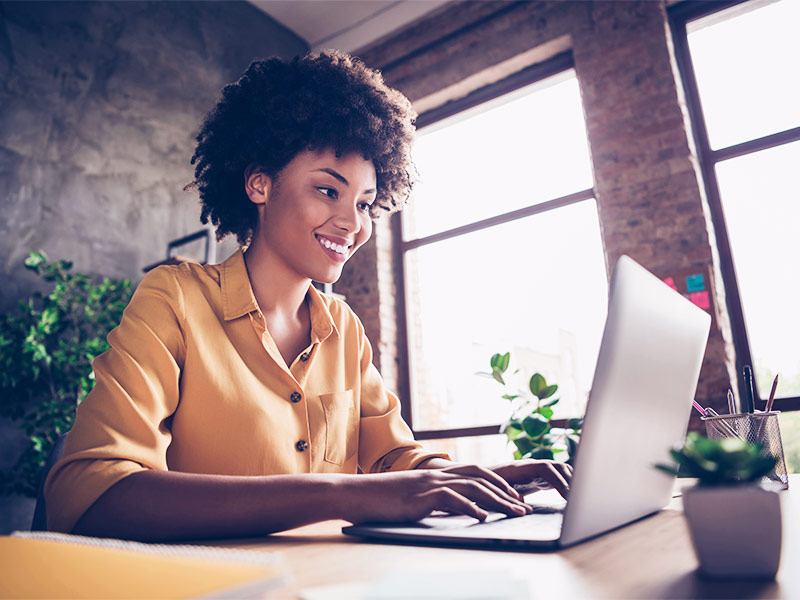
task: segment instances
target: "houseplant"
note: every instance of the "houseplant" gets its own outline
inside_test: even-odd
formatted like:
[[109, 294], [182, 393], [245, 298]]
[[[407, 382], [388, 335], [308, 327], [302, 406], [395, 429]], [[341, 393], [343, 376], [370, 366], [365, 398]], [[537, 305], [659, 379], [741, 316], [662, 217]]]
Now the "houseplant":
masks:
[[71, 272], [72, 263], [63, 260], [50, 262], [45, 252], [31, 252], [25, 263], [25, 267], [53, 286], [49, 293], [36, 292], [19, 304], [17, 310], [0, 315], [0, 415], [14, 421], [25, 434], [28, 443], [14, 467], [0, 472], [0, 493], [36, 497], [42, 467], [57, 437], [71, 428], [76, 407], [93, 386], [92, 360], [108, 348], [106, 335], [119, 321], [132, 292], [133, 284], [129, 281], [105, 279], [96, 282], [88, 275]]
[[554, 414], [553, 407], [559, 402], [559, 398], [553, 398], [558, 389], [558, 385], [548, 383], [543, 375], [535, 372], [527, 382], [527, 389], [510, 391], [511, 381], [505, 381], [510, 362], [510, 351], [503, 354], [494, 354], [490, 359], [491, 372], [479, 374], [495, 379], [506, 391], [501, 397], [511, 403], [511, 415], [507, 422], [501, 426], [501, 433], [505, 433], [509, 442], [515, 446], [514, 458], [554, 459], [556, 454], [563, 453], [566, 461], [571, 463], [577, 447], [582, 422], [580, 418], [569, 419], [564, 428], [553, 427], [551, 422]]
[[698, 478], [698, 484], [683, 491], [684, 511], [701, 572], [711, 576], [726, 577], [774, 577], [779, 566], [781, 550], [781, 508], [778, 487], [762, 487], [761, 480], [775, 465], [776, 459], [764, 453], [763, 448], [739, 438], [709, 439], [690, 431], [683, 447], [670, 451], [675, 464], [656, 466], [664, 472]]

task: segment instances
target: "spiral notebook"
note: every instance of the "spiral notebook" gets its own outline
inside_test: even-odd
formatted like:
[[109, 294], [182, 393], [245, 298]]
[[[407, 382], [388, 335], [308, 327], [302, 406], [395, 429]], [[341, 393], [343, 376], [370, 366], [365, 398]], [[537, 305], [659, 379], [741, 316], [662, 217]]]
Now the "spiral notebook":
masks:
[[285, 583], [285, 569], [280, 555], [276, 553], [190, 545], [147, 544], [118, 540], [86, 537], [46, 532], [16, 532], [9, 536], [0, 536], [0, 598], [69, 598], [78, 599], [159, 598], [163, 599], [204, 597], [223, 598], [261, 597], [269, 590]]

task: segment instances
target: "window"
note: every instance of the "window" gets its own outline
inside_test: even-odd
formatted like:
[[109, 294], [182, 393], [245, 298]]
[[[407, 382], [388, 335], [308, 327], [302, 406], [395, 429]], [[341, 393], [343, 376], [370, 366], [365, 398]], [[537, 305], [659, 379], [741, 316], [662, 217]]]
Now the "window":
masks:
[[775, 409], [783, 410], [800, 409], [800, 314], [797, 310], [797, 299], [800, 295], [800, 247], [796, 241], [800, 226], [800, 188], [796, 172], [800, 161], [800, 74], [795, 63], [800, 51], [796, 27], [800, 19], [800, 3], [793, 0], [764, 1], [752, 0], [748, 2], [686, 3], [671, 10], [671, 20], [678, 61], [681, 69], [716, 235], [734, 338], [738, 372], [745, 363], [753, 365], [758, 397], [767, 398], [775, 373], [781, 374]]
[[412, 426], [418, 439], [440, 439], [441, 448], [452, 452], [458, 460], [491, 460], [509, 456], [502, 436], [477, 440], [466, 436], [497, 434], [499, 425], [509, 417], [509, 407], [498, 384], [475, 373], [487, 370], [492, 353], [511, 351], [512, 361], [520, 370], [521, 388], [535, 370], [561, 386], [556, 418], [582, 415], [593, 374], [607, 305], [607, 279], [578, 82], [568, 54], [522, 73], [516, 79], [464, 101], [456, 114], [422, 115], [414, 157], [421, 181], [408, 208], [403, 213], [400, 249], [403, 258]]

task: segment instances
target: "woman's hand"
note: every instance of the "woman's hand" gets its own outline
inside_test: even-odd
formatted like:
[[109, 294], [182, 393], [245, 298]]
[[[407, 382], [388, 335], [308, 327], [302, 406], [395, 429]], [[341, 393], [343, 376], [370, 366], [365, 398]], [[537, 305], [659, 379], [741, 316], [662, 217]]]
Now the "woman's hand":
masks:
[[352, 522], [381, 521], [411, 521], [423, 518], [436, 510], [467, 515], [482, 521], [487, 517], [489, 511], [499, 512], [510, 516], [521, 516], [531, 512], [531, 508], [523, 502], [522, 497], [502, 476], [488, 469], [475, 465], [461, 465], [455, 464], [444, 468], [422, 469], [392, 473], [368, 474], [349, 477], [342, 482], [343, 517]]
[[497, 466], [491, 468], [491, 470], [513, 486], [525, 487], [534, 484], [533, 489], [545, 489], [550, 487], [554, 488], [566, 499], [568, 492], [573, 470], [571, 465], [565, 463], [548, 460], [529, 460], [520, 460]]

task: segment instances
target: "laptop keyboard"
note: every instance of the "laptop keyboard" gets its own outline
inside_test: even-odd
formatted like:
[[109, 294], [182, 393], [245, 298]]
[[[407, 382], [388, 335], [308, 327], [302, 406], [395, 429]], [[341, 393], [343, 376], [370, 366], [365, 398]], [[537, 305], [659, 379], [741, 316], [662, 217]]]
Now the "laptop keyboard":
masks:
[[474, 528], [479, 528], [483, 535], [499, 535], [507, 533], [511, 534], [515, 537], [537, 537], [533, 534], [540, 532], [550, 532], [559, 530], [563, 519], [563, 513], [559, 512], [550, 512], [548, 513], [534, 513], [530, 515], [512, 518], [502, 518], [473, 525]]
[[458, 530], [463, 530], [465, 536], [469, 532], [473, 532], [476, 536], [514, 539], [518, 538], [545, 539], [558, 537], [563, 517], [563, 506], [543, 505], [533, 505], [534, 513], [520, 517], [509, 517], [500, 513], [490, 513], [485, 522], [478, 522], [474, 518], [462, 515], [436, 515], [423, 519], [418, 524], [424, 528], [453, 531]]

